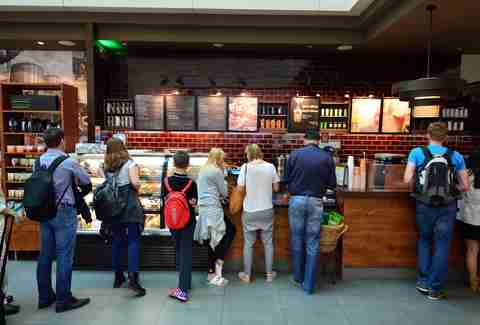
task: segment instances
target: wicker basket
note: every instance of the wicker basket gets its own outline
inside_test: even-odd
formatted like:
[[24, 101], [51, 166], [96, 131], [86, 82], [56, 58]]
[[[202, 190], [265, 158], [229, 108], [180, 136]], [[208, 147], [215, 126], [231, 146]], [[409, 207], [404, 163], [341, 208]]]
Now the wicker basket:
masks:
[[343, 223], [339, 225], [323, 225], [322, 227], [320, 243], [320, 253], [329, 253], [333, 252], [336, 248], [338, 240], [348, 229], [348, 226]]

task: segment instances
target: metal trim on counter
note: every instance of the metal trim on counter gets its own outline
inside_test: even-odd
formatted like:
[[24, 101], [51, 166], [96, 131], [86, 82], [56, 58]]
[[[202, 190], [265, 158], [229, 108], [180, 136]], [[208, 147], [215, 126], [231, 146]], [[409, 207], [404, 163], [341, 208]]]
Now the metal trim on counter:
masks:
[[351, 191], [342, 189], [338, 189], [337, 192], [337, 196], [348, 197], [366, 198], [375, 197], [403, 197], [407, 196], [409, 197], [411, 196], [411, 192], [407, 191], [391, 190], [379, 190], [357, 191], [353, 190]]

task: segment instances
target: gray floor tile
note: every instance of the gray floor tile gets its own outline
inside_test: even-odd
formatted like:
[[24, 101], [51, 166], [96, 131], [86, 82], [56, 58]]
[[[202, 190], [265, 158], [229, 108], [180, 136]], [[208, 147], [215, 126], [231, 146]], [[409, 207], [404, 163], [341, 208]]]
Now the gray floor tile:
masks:
[[35, 275], [35, 264], [30, 262], [11, 262], [9, 266], [10, 284], [9, 293], [14, 295], [22, 308], [21, 314], [8, 318], [8, 325], [47, 325], [67, 324], [98, 325], [102, 324], [135, 325], [147, 324], [158, 325], [183, 324], [208, 325], [270, 325], [299, 325], [304, 324], [357, 325], [396, 324], [407, 325], [480, 324], [480, 299], [458, 283], [449, 283], [449, 300], [433, 303], [415, 291], [414, 278], [364, 279], [350, 279], [333, 285], [321, 280], [315, 294], [307, 295], [289, 282], [290, 275], [282, 274], [270, 285], [260, 276], [252, 284], [244, 284], [232, 273], [225, 275], [231, 281], [226, 288], [211, 287], [205, 282], [206, 273], [198, 272], [193, 273], [193, 286], [190, 303], [183, 304], [167, 297], [167, 288], [176, 286], [178, 275], [174, 272], [141, 272], [141, 282], [147, 289], [147, 296], [136, 299], [128, 288], [112, 289], [113, 274], [109, 272], [74, 272], [73, 293], [80, 297], [91, 297], [92, 303], [85, 308], [59, 315], [53, 309], [38, 311]]

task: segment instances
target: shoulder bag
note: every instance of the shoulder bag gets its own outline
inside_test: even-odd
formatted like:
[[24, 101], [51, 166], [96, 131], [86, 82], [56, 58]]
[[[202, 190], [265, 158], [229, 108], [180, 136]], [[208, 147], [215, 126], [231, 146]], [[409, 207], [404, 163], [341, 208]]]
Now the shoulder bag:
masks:
[[233, 190], [230, 198], [229, 209], [232, 216], [241, 212], [243, 208], [243, 203], [245, 199], [246, 194], [247, 182], [247, 174], [248, 164], [249, 163], [245, 164], [245, 173], [244, 177], [245, 179], [244, 185], [246, 186], [239, 186], [237, 185]]

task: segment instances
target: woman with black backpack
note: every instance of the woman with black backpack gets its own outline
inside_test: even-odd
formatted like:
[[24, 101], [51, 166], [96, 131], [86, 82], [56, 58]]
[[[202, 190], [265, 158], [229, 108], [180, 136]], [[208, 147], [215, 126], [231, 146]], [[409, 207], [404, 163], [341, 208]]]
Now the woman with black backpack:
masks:
[[107, 150], [104, 159], [103, 171], [107, 179], [115, 178], [119, 199], [125, 207], [122, 212], [114, 217], [111, 221], [110, 227], [113, 235], [112, 248], [112, 259], [113, 269], [115, 273], [114, 288], [120, 288], [126, 280], [121, 264], [121, 253], [124, 246], [128, 246], [128, 272], [129, 288], [133, 290], [138, 297], [146, 295], [146, 290], [139, 284], [139, 278], [140, 241], [144, 226], [145, 221], [144, 212], [138, 197], [138, 191], [140, 186], [139, 169], [137, 165], [131, 158], [125, 146], [121, 140], [117, 138], [111, 138], [107, 143]]

